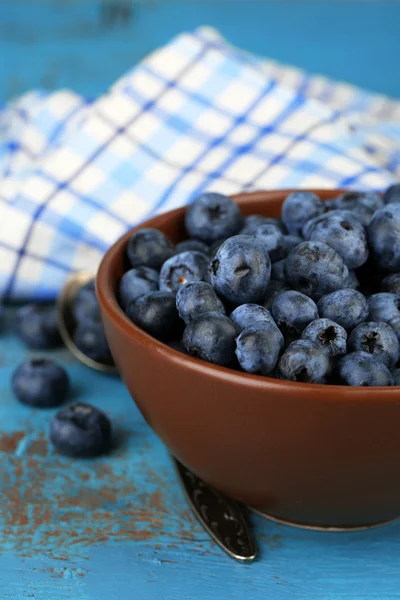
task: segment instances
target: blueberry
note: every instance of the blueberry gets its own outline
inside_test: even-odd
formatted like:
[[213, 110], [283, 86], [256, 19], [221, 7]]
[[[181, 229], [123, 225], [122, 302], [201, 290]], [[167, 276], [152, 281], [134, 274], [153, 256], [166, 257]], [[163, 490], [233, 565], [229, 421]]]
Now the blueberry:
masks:
[[145, 266], [159, 270], [164, 262], [172, 256], [174, 252], [174, 247], [165, 235], [160, 231], [153, 229], [147, 228], [134, 233], [128, 242], [126, 251], [129, 262], [132, 267]]
[[175, 250], [175, 254], [177, 254], [188, 251], [195, 251], [200, 252], [206, 255], [210, 254], [210, 247], [202, 241], [194, 239], [190, 239], [181, 242], [176, 245]]
[[228, 366], [234, 361], [235, 355], [235, 340], [238, 334], [238, 328], [230, 319], [223, 315], [216, 313], [205, 313], [192, 320], [185, 329], [183, 337], [183, 344], [187, 353], [200, 359], [224, 366]]
[[43, 358], [34, 358], [24, 362], [17, 368], [12, 377], [12, 388], [14, 393], [20, 402], [27, 405], [38, 408], [47, 408], [57, 406], [64, 402], [68, 394], [70, 386], [68, 375], [62, 367], [52, 360]]
[[393, 377], [388, 368], [383, 363], [370, 353], [361, 351], [352, 352], [341, 358], [338, 364], [338, 372], [341, 379], [341, 383], [352, 386], [389, 386], [393, 385]]
[[109, 449], [111, 441], [111, 424], [106, 414], [91, 405], [80, 403], [76, 403], [65, 408], [58, 412], [51, 422], [50, 429], [50, 440], [60, 453], [70, 457], [85, 458], [94, 457], [103, 453]]
[[304, 339], [308, 339], [316, 343], [328, 351], [331, 356], [338, 356], [346, 354], [347, 348], [347, 333], [344, 328], [329, 319], [323, 318], [312, 321], [303, 331], [301, 337]]
[[342, 289], [348, 277], [349, 271], [342, 258], [333, 248], [322, 242], [306, 241], [294, 248], [286, 260], [285, 265], [285, 271], [286, 281], [295, 289], [317, 300], [323, 295], [339, 289]]
[[309, 240], [324, 242], [334, 249], [342, 258], [349, 269], [354, 269], [359, 267], [367, 261], [369, 253], [368, 248], [366, 232], [363, 226], [358, 223], [343, 218], [337, 215], [332, 212], [325, 215], [311, 229], [309, 236]]
[[121, 279], [119, 286], [119, 296], [122, 308], [126, 308], [130, 302], [147, 293], [158, 290], [159, 274], [157, 270], [142, 266], [128, 270]]
[[195, 282], [190, 282], [180, 287], [176, 296], [176, 305], [179, 315], [187, 325], [194, 317], [206, 312], [217, 312], [225, 315], [225, 310], [223, 304], [216, 294], [211, 285], [205, 282], [197, 281]]
[[357, 291], [352, 289], [344, 289], [333, 292], [322, 297], [318, 303], [318, 310], [321, 317], [329, 319], [340, 325], [347, 330], [351, 330], [359, 324], [367, 319], [369, 311], [367, 300], [364, 295]]
[[277, 261], [284, 257], [284, 253], [283, 242], [284, 237], [280, 229], [275, 225], [270, 223], [266, 223], [258, 227], [255, 233], [256, 238], [260, 240], [268, 253], [271, 260], [273, 262]]
[[17, 311], [16, 322], [16, 331], [19, 336], [30, 348], [37, 349], [49, 349], [59, 346], [61, 343], [57, 320], [57, 311], [54, 305], [39, 304], [25, 305]]
[[102, 322], [99, 320], [97, 321], [84, 321], [78, 322], [77, 326], [73, 334], [72, 338], [75, 345], [83, 354], [94, 361], [101, 363], [113, 363], [112, 358]]
[[154, 337], [160, 340], [165, 341], [176, 338], [181, 330], [181, 322], [176, 307], [176, 297], [174, 293], [159, 291], [155, 291], [145, 295], [130, 303], [126, 312], [127, 316], [137, 325], [142, 329]]
[[267, 375], [273, 371], [278, 361], [279, 355], [283, 347], [284, 341], [281, 333], [274, 323], [267, 323], [256, 323], [245, 328], [240, 334], [236, 341], [237, 346], [236, 351], [236, 355], [243, 370], [247, 372], [256, 374]]
[[284, 283], [286, 281], [285, 274], [285, 264], [286, 260], [284, 259], [276, 262], [272, 263], [271, 268], [271, 280], [273, 280], [280, 281]]
[[244, 218], [244, 226], [240, 233], [242, 235], [254, 235], [259, 227], [260, 226], [266, 224], [272, 224], [283, 233], [282, 223], [278, 219], [256, 215], [250, 215]]
[[249, 304], [244, 304], [238, 307], [231, 313], [230, 318], [242, 330], [250, 326], [260, 323], [266, 323], [276, 325], [269, 310], [260, 305], [248, 303]]
[[235, 202], [226, 196], [216, 193], [205, 193], [194, 200], [187, 209], [185, 216], [185, 222], [186, 228], [190, 236], [210, 244], [224, 237], [226, 238], [236, 234], [240, 231], [243, 225], [243, 219], [238, 206]]
[[161, 291], [175, 292], [183, 285], [191, 281], [203, 281], [208, 273], [209, 259], [206, 255], [196, 251], [187, 251], [176, 255], [167, 260], [163, 265], [160, 272], [159, 286]]
[[324, 383], [331, 370], [331, 360], [329, 352], [313, 341], [301, 339], [295, 341], [290, 344], [281, 357], [278, 366], [280, 378], [292, 381], [311, 383]]
[[309, 323], [318, 318], [318, 312], [317, 307], [313, 300], [300, 292], [291, 290], [281, 293], [275, 300], [271, 308], [272, 315], [276, 323], [281, 330], [289, 339], [293, 337], [298, 337]]
[[260, 241], [253, 237], [238, 235], [230, 238], [223, 243], [212, 260], [210, 264], [212, 285], [219, 295], [235, 305], [261, 301], [264, 295], [270, 278], [271, 265], [268, 254]]
[[321, 200], [313, 193], [305, 191], [296, 191], [298, 192], [293, 192], [286, 197], [282, 207], [282, 220], [289, 233], [293, 235], [300, 235], [304, 224], [311, 219], [323, 213], [325, 209]]
[[400, 368], [396, 368], [391, 370], [391, 373], [394, 379], [394, 385], [396, 386], [400, 386]]
[[373, 321], [381, 321], [390, 325], [396, 333], [400, 340], [400, 297], [394, 294], [388, 293], [378, 293], [369, 297], [368, 301], [369, 315], [369, 319]]
[[368, 235], [370, 248], [376, 267], [383, 271], [395, 272], [400, 271], [400, 204], [389, 204], [382, 209], [377, 211], [372, 218], [368, 227]]
[[348, 210], [341, 209], [337, 209], [321, 215], [312, 219], [305, 223], [303, 227], [302, 231], [304, 238], [308, 240], [310, 239], [315, 227], [320, 227], [322, 222], [323, 224], [328, 214], [330, 220], [334, 219], [336, 221], [347, 221], [356, 227], [358, 226], [362, 226], [356, 213], [352, 211]]
[[381, 292], [391, 293], [396, 295], [400, 295], [400, 273], [396, 273], [391, 275], [386, 276], [381, 282], [381, 287], [380, 285]]
[[95, 280], [93, 279], [79, 288], [73, 300], [72, 306], [72, 310], [75, 320], [77, 321], [98, 319], [100, 314], [99, 306], [96, 295], [95, 286]]
[[400, 203], [400, 184], [396, 184], [389, 187], [388, 187], [383, 196], [383, 200], [384, 204], [396, 203]]
[[335, 208], [338, 209], [354, 211], [360, 219], [362, 225], [367, 226], [373, 215], [373, 214], [383, 206], [382, 198], [376, 192], [364, 192], [351, 191], [341, 194], [335, 201]]
[[276, 280], [271, 279], [268, 285], [266, 292], [262, 301], [262, 304], [266, 309], [271, 310], [273, 304], [276, 298], [284, 291], [290, 290], [284, 282]]
[[387, 323], [381, 322], [374, 322], [370, 321], [361, 323], [353, 329], [349, 337], [348, 345], [350, 350], [355, 351], [361, 351], [370, 353], [390, 368], [396, 364], [400, 357], [400, 348], [399, 341], [395, 332]]

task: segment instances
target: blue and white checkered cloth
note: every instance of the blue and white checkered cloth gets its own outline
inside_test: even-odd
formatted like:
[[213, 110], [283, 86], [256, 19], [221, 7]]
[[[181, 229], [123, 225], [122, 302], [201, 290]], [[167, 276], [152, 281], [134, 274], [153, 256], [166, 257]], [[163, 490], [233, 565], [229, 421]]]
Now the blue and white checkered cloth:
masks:
[[212, 190], [229, 194], [247, 190], [292, 187], [347, 187], [382, 190], [400, 177], [400, 102], [264, 60], [230, 46], [212, 29], [202, 28], [194, 32], [180, 35], [165, 47], [155, 52], [115, 84], [109, 92], [92, 103], [67, 90], [53, 93], [32, 92], [15, 101], [0, 113], [0, 293], [5, 299], [54, 299], [70, 272], [83, 269], [95, 270], [104, 252], [128, 228], [152, 215], [184, 204], [203, 191]]

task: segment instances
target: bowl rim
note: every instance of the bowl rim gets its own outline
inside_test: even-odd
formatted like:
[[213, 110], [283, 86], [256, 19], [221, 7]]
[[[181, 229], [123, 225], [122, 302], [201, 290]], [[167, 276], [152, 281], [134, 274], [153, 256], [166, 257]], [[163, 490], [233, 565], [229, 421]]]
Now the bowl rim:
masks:
[[[241, 372], [192, 357], [174, 349], [153, 337], [135, 325], [125, 314], [120, 307], [114, 290], [115, 280], [110, 274], [112, 270], [112, 266], [118, 259], [132, 234], [141, 229], [151, 227], [157, 228], [157, 224], [165, 219], [166, 215], [177, 218], [183, 215], [187, 207], [183, 206], [154, 216], [131, 228], [112, 245], [103, 257], [96, 276], [96, 291], [100, 304], [116, 327], [133, 339], [160, 354], [172, 363], [182, 365], [193, 371], [222, 379], [228, 379], [241, 385], [254, 387], [267, 392], [272, 388], [276, 391], [281, 393], [285, 392], [303, 396], [318, 395], [319, 400], [336, 402], [340, 401], [375, 402], [379, 393], [379, 401], [400, 401], [400, 386], [378, 386], [364, 387], [296, 382], [276, 379], [271, 377]], [[256, 191], [229, 196], [243, 206], [247, 203], [266, 199], [279, 200], [284, 196], [299, 189], [281, 189], [268, 191]], [[349, 190], [337, 189], [312, 189], [300, 191], [310, 191], [326, 198], [337, 195]]]

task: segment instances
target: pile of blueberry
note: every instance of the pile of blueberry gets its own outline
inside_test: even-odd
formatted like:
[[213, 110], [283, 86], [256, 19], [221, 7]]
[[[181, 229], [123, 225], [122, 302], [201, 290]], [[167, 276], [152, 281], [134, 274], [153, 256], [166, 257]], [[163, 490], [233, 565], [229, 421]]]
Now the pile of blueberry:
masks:
[[[63, 408], [55, 415], [50, 424], [50, 439], [59, 452], [72, 457], [93, 457], [105, 452], [111, 445], [111, 425], [109, 419], [103, 412], [92, 406], [84, 403], [74, 403]], [[57, 407], [67, 401], [70, 394], [70, 380], [64, 368], [51, 358], [36, 357], [23, 362], [15, 371], [12, 378], [12, 388], [15, 395], [20, 402], [31, 407], [44, 409]], [[61, 345], [55, 305], [34, 304], [22, 307], [17, 313], [16, 332], [29, 348], [36, 350], [50, 350]], [[108, 358], [109, 352], [101, 324], [93, 285], [89, 284], [82, 289], [75, 299], [74, 308], [78, 324], [74, 340], [79, 342], [82, 350], [95, 357]]]
[[289, 194], [284, 201], [280, 218], [271, 218], [257, 215], [243, 216], [238, 205], [231, 198], [215, 193], [206, 193], [197, 198], [186, 210], [185, 223], [189, 239], [174, 246], [161, 231], [144, 228], [132, 235], [127, 244], [126, 255], [130, 267], [119, 282], [119, 302], [126, 315], [138, 326], [156, 338], [187, 354], [220, 365], [253, 373], [297, 382], [338, 384], [356, 386], [381, 386], [400, 385], [400, 343], [400, 185], [394, 185], [381, 196], [372, 192], [346, 192], [323, 203], [313, 192], [299, 191]]

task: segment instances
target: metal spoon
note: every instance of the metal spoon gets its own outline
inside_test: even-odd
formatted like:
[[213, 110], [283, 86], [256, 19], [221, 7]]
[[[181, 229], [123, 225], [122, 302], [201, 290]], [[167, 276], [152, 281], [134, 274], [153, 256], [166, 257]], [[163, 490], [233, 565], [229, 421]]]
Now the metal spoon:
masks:
[[[221, 494], [209, 486], [183, 465], [175, 458], [171, 456], [179, 481], [192, 512], [215, 541], [229, 556], [242, 562], [252, 561], [256, 556], [256, 548], [245, 513], [239, 504]], [[83, 272], [75, 275], [68, 280], [59, 297], [57, 305], [58, 324], [62, 338], [66, 346], [76, 358], [86, 365], [99, 371], [111, 373], [116, 371], [115, 365], [102, 363], [93, 360], [86, 356], [73, 342], [73, 334], [76, 324], [73, 312], [73, 304], [77, 293], [81, 287], [94, 279], [93, 274]]]

